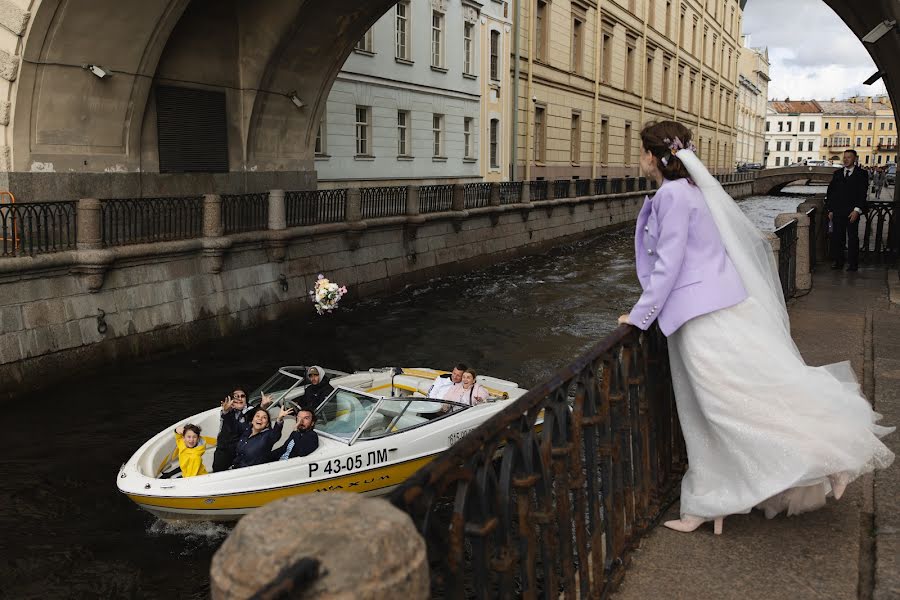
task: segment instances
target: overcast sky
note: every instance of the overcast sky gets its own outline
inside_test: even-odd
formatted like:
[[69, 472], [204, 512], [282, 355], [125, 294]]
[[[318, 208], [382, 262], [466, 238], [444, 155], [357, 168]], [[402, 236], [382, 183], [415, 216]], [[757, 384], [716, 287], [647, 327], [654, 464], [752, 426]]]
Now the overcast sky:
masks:
[[836, 14], [821, 0], [748, 0], [744, 13], [743, 30], [752, 47], [768, 47], [770, 66], [769, 98], [782, 100], [787, 97], [793, 100], [812, 99], [820, 100], [841, 99], [854, 95], [873, 95], [885, 92], [881, 80], [870, 86], [861, 84], [877, 70], [863, 45]]

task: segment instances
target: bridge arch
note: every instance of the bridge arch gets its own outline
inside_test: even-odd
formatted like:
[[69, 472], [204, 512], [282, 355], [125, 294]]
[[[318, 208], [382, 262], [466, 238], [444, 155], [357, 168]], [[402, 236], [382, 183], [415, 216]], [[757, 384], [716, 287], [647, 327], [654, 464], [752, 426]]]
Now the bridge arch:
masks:
[[[211, 180], [222, 190], [284, 185], [311, 184], [315, 178], [312, 146], [332, 83], [355, 43], [397, 0], [93, 0], [89, 3], [72, 0], [0, 0], [0, 27], [6, 29], [0, 39], [0, 96], [8, 99], [0, 102], [0, 186], [22, 190], [26, 199], [55, 199], [75, 194], [174, 193], [211, 189]], [[159, 173], [154, 87], [161, 84], [225, 91], [227, 107], [227, 174], [191, 174], [180, 178]], [[891, 0], [874, 0], [863, 5], [842, 0], [824, 0], [860, 38], [880, 21], [900, 17], [900, 7]], [[900, 52], [900, 36], [885, 36], [876, 44], [866, 46], [887, 83], [888, 92], [895, 101], [900, 74], [900, 62], [891, 59]], [[81, 66], [97, 63], [113, 75], [99, 80]], [[294, 90], [305, 105], [298, 110], [286, 95]], [[461, 0], [430, 0], [440, 6]]]
[[799, 181], [809, 183], [827, 183], [831, 181], [832, 176], [836, 169], [832, 167], [810, 166], [800, 166], [796, 167], [789, 167], [765, 169], [758, 172], [753, 184], [753, 193], [759, 195], [769, 195], [778, 194], [786, 186]]

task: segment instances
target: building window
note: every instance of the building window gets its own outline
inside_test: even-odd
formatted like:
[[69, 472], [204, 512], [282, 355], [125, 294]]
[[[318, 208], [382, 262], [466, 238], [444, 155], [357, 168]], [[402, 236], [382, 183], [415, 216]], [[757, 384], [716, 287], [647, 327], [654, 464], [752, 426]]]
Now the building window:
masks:
[[870, 156], [868, 155], [866, 155], [865, 158], [865, 164], [869, 164], [870, 160]]
[[571, 162], [576, 164], [580, 162], [581, 136], [581, 115], [573, 112], [571, 120], [570, 145], [570, 154]]
[[625, 69], [625, 90], [634, 92], [634, 59], [636, 52], [635, 48], [636, 46], [636, 39], [629, 37], [627, 43]]
[[852, 130], [852, 124], [849, 122], [847, 122], [847, 128], [848, 130]]
[[783, 121], [779, 121], [778, 124], [778, 130], [779, 132], [783, 132], [784, 130], [784, 125]]
[[493, 29], [490, 33], [490, 78], [496, 81], [500, 81], [500, 32]]
[[472, 138], [472, 134], [473, 118], [467, 116], [464, 120], [463, 134], [464, 140], [464, 158], [470, 159], [474, 158]]
[[653, 89], [653, 81], [654, 59], [653, 54], [648, 50], [647, 60], [646, 64], [644, 86], [644, 91], [645, 97], [652, 99], [654, 98]]
[[491, 119], [490, 124], [489, 141], [490, 149], [489, 147], [490, 165], [491, 169], [499, 169], [499, 131], [500, 123], [498, 119]]
[[410, 10], [410, 4], [406, 1], [401, 1], [396, 6], [396, 22], [395, 26], [396, 40], [395, 57], [401, 59], [406, 60], [410, 60], [410, 24], [409, 20]]
[[867, 137], [866, 140], [866, 145], [867, 147], [871, 147], [872, 138], [871, 137]]
[[691, 52], [695, 57], [697, 54], [696, 44], [697, 40], [697, 21], [695, 17], [692, 25], [691, 42]]
[[683, 105], [683, 72], [679, 71], [677, 75], [677, 81], [676, 96], [674, 105], [679, 108]]
[[894, 124], [895, 123], [891, 122], [889, 123], [888, 124], [888, 129], [892, 131], [894, 128]]
[[539, 106], [535, 108], [534, 125], [534, 160], [537, 162], [544, 162], [545, 158], [546, 126], [545, 128], [545, 111], [544, 107]]
[[878, 144], [879, 146], [883, 145], [884, 141], [884, 139], [883, 137], [879, 137], [878, 140]]
[[685, 23], [686, 15], [684, 11], [681, 11], [679, 19], [679, 45], [683, 48], [685, 45]]
[[600, 130], [600, 162], [606, 164], [609, 160], [609, 120], [605, 118], [601, 119]]
[[432, 66], [440, 68], [444, 66], [443, 54], [444, 42], [443, 44], [444, 26], [444, 14], [433, 10], [432, 17]]
[[776, 160], [775, 165], [777, 166], [781, 166], [781, 157], [776, 157]]
[[791, 149], [791, 142], [789, 141], [785, 141], [784, 148], [786, 152], [789, 152]]
[[792, 130], [792, 122], [790, 121], [789, 120], [786, 124], [786, 128], [787, 132], [791, 132]]
[[809, 131], [811, 132], [815, 132], [815, 121], [810, 121], [809, 124]]
[[867, 129], [871, 131], [872, 129], [873, 131], [873, 123], [869, 121]]
[[799, 126], [799, 131], [801, 132], [805, 132], [805, 123], [804, 121], [800, 121]]
[[829, 123], [827, 122], [825, 122], [824, 127], [825, 130], [828, 130], [829, 128]]
[[327, 137], [326, 128], [326, 121], [324, 115], [318, 125], [314, 149], [315, 155], [322, 156], [326, 154], [326, 141]]
[[355, 49], [360, 51], [372, 53], [373, 51], [373, 32], [371, 27], [356, 44]]
[[672, 4], [672, 0], [667, 0], [666, 4], [665, 15], [665, 23], [664, 28], [665, 34], [667, 38], [671, 38], [671, 22]]
[[611, 76], [612, 56], [612, 32], [610, 31], [604, 30], [602, 37], [602, 62], [601, 81], [605, 83], [610, 83]]
[[444, 157], [443, 150], [444, 149], [443, 142], [443, 136], [444, 116], [440, 114], [433, 114], [433, 122], [432, 126], [433, 134], [433, 157]]
[[768, 121], [766, 121], [765, 126], [765, 131], [768, 132], [770, 131], [770, 122]]
[[630, 123], [625, 123], [624, 142], [624, 162], [627, 166], [631, 164], [632, 156], [632, 127]]
[[474, 56], [473, 30], [474, 28], [471, 23], [464, 23], [464, 73], [469, 74], [473, 74]]
[[356, 106], [356, 156], [367, 156], [371, 155], [370, 141], [370, 129], [371, 125], [370, 112], [370, 107], [364, 106]]
[[670, 69], [670, 62], [664, 62], [663, 66], [662, 89], [662, 104], [669, 104], [669, 91]]
[[859, 122], [857, 124], [857, 130], [862, 130], [862, 124], [863, 123]]
[[813, 141], [809, 140], [807, 145], [808, 151], [811, 152], [813, 151]]
[[782, 142], [780, 141], [776, 141], [776, 151], [779, 152], [782, 150]]
[[579, 18], [574, 18], [572, 23], [571, 58], [572, 71], [576, 73], [581, 73], [583, 69], [583, 20]]
[[688, 113], [693, 113], [695, 104], [695, 77], [693, 74], [690, 79], [689, 86], [688, 109]]
[[546, 49], [548, 25], [547, 20], [547, 2], [543, 0], [536, 0], [535, 30], [535, 51], [537, 60], [546, 60]]
[[400, 110], [397, 115], [398, 148], [397, 152], [399, 156], [410, 156], [410, 124], [411, 120], [409, 112]]
[[883, 122], [881, 123], [880, 124], [880, 130], [885, 130], [885, 123]]
[[861, 139], [862, 138], [858, 137], [856, 139], [856, 145], [857, 147], [861, 146]]

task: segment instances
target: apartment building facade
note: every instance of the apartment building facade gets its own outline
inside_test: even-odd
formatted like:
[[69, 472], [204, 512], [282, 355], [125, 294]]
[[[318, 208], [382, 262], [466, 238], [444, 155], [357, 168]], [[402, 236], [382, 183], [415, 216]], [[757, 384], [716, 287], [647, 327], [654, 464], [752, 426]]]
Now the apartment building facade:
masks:
[[736, 129], [737, 133], [735, 159], [736, 165], [747, 164], [765, 164], [765, 125], [767, 113], [768, 83], [770, 82], [768, 52], [766, 48], [752, 48], [744, 35], [740, 49], [738, 73]]
[[822, 108], [817, 101], [785, 101], [769, 101], [765, 126], [765, 140], [764, 153], [766, 157], [764, 164], [767, 168], [788, 166], [810, 160], [819, 160], [823, 127]]
[[861, 166], [877, 166], [898, 162], [898, 132], [889, 96], [854, 97], [844, 101], [819, 101], [823, 111], [822, 149], [821, 155], [823, 159], [835, 161], [839, 160], [844, 150], [851, 147], [857, 151]]
[[675, 119], [691, 127], [701, 157], [713, 171], [731, 171], [735, 162], [738, 67], [742, 10], [738, 0], [577, 0], [525, 0], [512, 21], [517, 22], [519, 79], [515, 129], [515, 177], [521, 179], [639, 175], [640, 128], [650, 120]]

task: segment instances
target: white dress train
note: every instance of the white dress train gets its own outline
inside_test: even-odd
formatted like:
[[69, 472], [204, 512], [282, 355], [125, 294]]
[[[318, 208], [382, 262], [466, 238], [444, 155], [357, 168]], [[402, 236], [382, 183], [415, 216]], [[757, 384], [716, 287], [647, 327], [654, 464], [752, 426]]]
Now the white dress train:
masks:
[[689, 455], [689, 467], [681, 486], [681, 514], [712, 518], [748, 512], [755, 507], [764, 509], [769, 519], [784, 510], [790, 515], [822, 507], [831, 490], [827, 476], [845, 472], [851, 480], [868, 471], [889, 466], [895, 455], [878, 439], [894, 430], [874, 424], [879, 418], [863, 395], [848, 362], [819, 367], [807, 366], [793, 344], [787, 344], [777, 328], [758, 326], [772, 317], [753, 296], [738, 305], [690, 320], [668, 338], [671, 370], [679, 417]]

